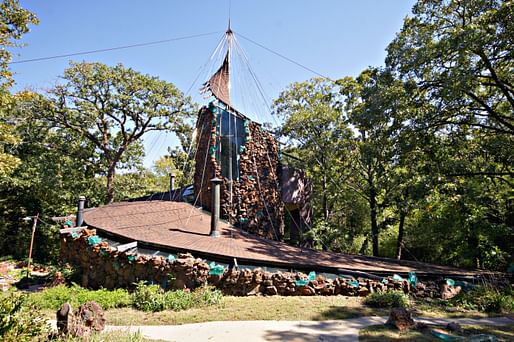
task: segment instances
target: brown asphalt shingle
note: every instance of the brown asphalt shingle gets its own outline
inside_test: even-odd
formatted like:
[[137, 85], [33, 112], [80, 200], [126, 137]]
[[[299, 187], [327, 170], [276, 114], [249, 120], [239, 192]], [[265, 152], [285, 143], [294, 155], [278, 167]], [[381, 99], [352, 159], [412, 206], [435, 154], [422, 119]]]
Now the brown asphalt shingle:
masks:
[[393, 259], [379, 258], [320, 251], [290, 246], [285, 243], [264, 239], [242, 231], [224, 222], [219, 223], [221, 236], [217, 238], [210, 237], [210, 214], [187, 203], [167, 201], [148, 201], [146, 202], [120, 202], [96, 208], [87, 209], [85, 213], [85, 221], [87, 225], [112, 234], [151, 245], [167, 247], [171, 250], [188, 250], [193, 254], [214, 255], [253, 261], [257, 263], [275, 265], [288, 268], [305, 267], [341, 268], [369, 272], [405, 273], [414, 270], [419, 274], [474, 275], [479, 271], [469, 271], [446, 266], [435, 265], [409, 261], [398, 261]]

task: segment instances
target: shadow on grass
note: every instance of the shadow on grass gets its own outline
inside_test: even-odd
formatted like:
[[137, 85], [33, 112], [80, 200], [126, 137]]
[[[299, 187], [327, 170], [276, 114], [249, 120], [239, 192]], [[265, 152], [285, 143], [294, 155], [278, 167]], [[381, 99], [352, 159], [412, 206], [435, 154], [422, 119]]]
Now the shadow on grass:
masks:
[[297, 329], [293, 330], [284, 331], [268, 330], [263, 337], [267, 341], [277, 341], [297, 342], [295, 341], [315, 342], [324, 341], [322, 342], [343, 341], [355, 341], [358, 334], [358, 329], [362, 326], [356, 322], [347, 322], [343, 327], [340, 322], [335, 322], [306, 322], [298, 325]]
[[[398, 341], [442, 341], [431, 334], [431, 330], [435, 329], [445, 331], [445, 326], [441, 325], [426, 325], [416, 329], [410, 330], [406, 332], [400, 332], [394, 327], [386, 325], [373, 325], [361, 330], [359, 334], [359, 341], [365, 342]], [[455, 334], [466, 338], [470, 338], [471, 336], [484, 334], [494, 336], [499, 341], [514, 341], [514, 326], [463, 326], [463, 331], [459, 334]], [[481, 339], [485, 341], [490, 339]]]
[[363, 305], [358, 307], [336, 306], [331, 306], [326, 310], [322, 312], [313, 319], [319, 321], [328, 320], [338, 320], [347, 319], [365, 316], [387, 316], [390, 310], [367, 307]]
[[308, 334], [291, 331], [269, 331], [264, 335], [265, 341], [271, 341], [304, 342], [317, 342], [324, 341], [322, 342], [343, 341], [350, 341], [354, 342], [356, 340], [355, 335], [349, 336], [335, 336], [327, 334], [318, 334], [312, 333]]
[[397, 329], [387, 325], [376, 325], [361, 330], [359, 333], [359, 341], [364, 342], [371, 342], [394, 341], [441, 341], [430, 334], [429, 330], [424, 331], [420, 331], [412, 330], [402, 333], [397, 330]]

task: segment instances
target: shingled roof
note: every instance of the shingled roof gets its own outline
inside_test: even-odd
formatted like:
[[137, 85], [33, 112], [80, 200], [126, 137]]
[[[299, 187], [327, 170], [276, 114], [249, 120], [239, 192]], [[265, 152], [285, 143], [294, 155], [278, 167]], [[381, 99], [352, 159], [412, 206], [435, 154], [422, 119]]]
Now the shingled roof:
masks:
[[185, 202], [159, 201], [148, 201], [146, 202], [121, 202], [85, 210], [85, 224], [98, 230], [99, 234], [104, 234], [125, 241], [138, 241], [139, 244], [164, 251], [179, 252], [187, 251], [198, 257], [203, 257], [222, 262], [230, 262], [235, 258], [242, 264], [264, 265], [294, 269], [332, 271], [336, 273], [342, 269], [361, 271], [379, 274], [406, 273], [413, 270], [420, 275], [441, 275], [470, 276], [479, 274], [478, 270], [464, 270], [451, 267], [416, 262], [329, 252], [323, 252], [306, 248], [294, 247], [281, 242], [264, 239], [242, 231], [224, 222], [219, 223], [221, 236], [217, 238], [210, 237], [210, 214]]

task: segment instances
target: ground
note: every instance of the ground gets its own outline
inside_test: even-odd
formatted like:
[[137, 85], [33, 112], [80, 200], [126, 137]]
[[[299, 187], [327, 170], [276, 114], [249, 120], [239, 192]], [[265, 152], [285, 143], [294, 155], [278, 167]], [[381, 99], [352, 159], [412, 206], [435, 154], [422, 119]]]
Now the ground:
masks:
[[[372, 308], [362, 305], [362, 297], [326, 296], [301, 297], [297, 296], [291, 297], [271, 296], [243, 297], [225, 296], [221, 305], [196, 308], [182, 311], [166, 311], [151, 313], [139, 311], [131, 308], [123, 308], [106, 310], [107, 325], [169, 325], [216, 321], [284, 320], [291, 321], [316, 321], [346, 319], [364, 316], [388, 316], [389, 309]], [[472, 317], [476, 318], [487, 317], [486, 314], [475, 311], [456, 311], [452, 309], [448, 310], [438, 304], [433, 303], [431, 306], [423, 302], [419, 302], [421, 310], [417, 309], [417, 314], [426, 317], [452, 318], [457, 317]], [[45, 316], [50, 319], [55, 319], [55, 312], [50, 310], [44, 310]]]
[[[360, 330], [359, 335], [359, 341], [368, 342], [401, 341], [442, 341], [431, 334], [431, 330], [436, 329], [440, 331], [444, 330], [444, 326], [440, 326], [436, 325], [432, 326], [428, 326], [424, 329], [417, 330], [413, 330], [403, 333], [387, 325], [376, 325]], [[498, 326], [494, 327], [486, 326], [463, 326], [463, 332], [461, 336], [465, 336], [468, 337], [472, 335], [483, 334], [492, 334], [500, 341], [514, 341], [514, 324], [509, 326]]]

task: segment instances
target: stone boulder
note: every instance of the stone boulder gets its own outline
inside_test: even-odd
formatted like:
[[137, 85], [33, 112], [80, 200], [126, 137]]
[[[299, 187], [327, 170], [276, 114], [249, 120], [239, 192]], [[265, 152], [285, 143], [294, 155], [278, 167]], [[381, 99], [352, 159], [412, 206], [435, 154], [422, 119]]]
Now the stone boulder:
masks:
[[91, 301], [81, 305], [75, 312], [69, 303], [65, 303], [56, 313], [57, 323], [57, 327], [60, 334], [70, 336], [82, 338], [87, 338], [95, 332], [100, 332], [104, 330], [105, 326], [105, 321], [104, 312], [100, 305], [93, 301]]
[[404, 308], [393, 308], [390, 313], [390, 315], [386, 323], [394, 326], [401, 331], [405, 331], [410, 329], [414, 327], [415, 323], [412, 317], [410, 312]]

